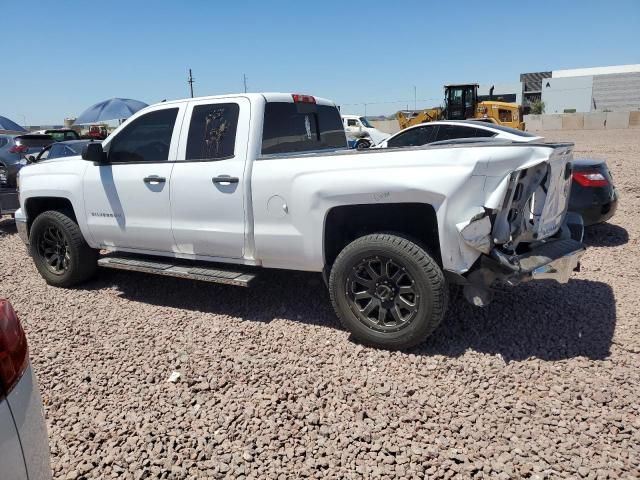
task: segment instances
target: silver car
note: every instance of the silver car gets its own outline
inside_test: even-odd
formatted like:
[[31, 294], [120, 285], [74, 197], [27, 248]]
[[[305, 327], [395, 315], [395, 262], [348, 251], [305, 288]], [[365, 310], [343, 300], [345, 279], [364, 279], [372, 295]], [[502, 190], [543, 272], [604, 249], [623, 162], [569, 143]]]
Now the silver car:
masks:
[[0, 298], [0, 479], [5, 480], [43, 480], [51, 478], [48, 438], [39, 389], [30, 364], [26, 336], [10, 303], [6, 300]]

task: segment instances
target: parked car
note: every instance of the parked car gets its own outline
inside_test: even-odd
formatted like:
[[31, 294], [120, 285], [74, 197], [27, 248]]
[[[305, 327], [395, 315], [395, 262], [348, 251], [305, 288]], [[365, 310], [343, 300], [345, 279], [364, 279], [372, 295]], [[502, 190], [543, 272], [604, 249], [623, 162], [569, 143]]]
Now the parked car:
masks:
[[57, 142], [44, 147], [40, 152], [35, 155], [28, 155], [26, 158], [29, 163], [33, 163], [41, 161], [72, 156], [77, 155], [81, 155], [84, 146], [94, 140], [88, 139], [83, 139], [81, 140], [73, 140]]
[[75, 130], [67, 128], [62, 129], [47, 129], [38, 131], [32, 133], [38, 133], [50, 135], [56, 142], [72, 140], [79, 140], [81, 137]]
[[108, 131], [105, 125], [90, 125], [86, 136], [95, 140], [102, 140], [106, 139], [108, 135]]
[[[250, 285], [262, 267], [318, 272], [325, 276], [333, 305], [344, 326], [361, 342], [388, 348], [406, 348], [421, 342], [439, 325], [447, 308], [449, 283], [461, 283], [466, 299], [480, 307], [490, 302], [493, 281], [511, 284], [541, 278], [567, 282], [583, 253], [581, 217], [567, 214], [573, 144], [492, 142], [400, 149], [355, 151], [346, 149], [346, 137], [338, 109], [332, 101], [306, 95], [275, 93], [253, 93], [162, 102], [136, 112], [102, 143], [94, 142], [85, 145], [82, 156], [30, 164], [20, 172], [20, 208], [15, 215], [18, 234], [28, 246], [37, 270], [50, 286], [68, 287], [88, 280], [99, 266], [244, 286]], [[100, 257], [100, 248], [112, 251]]]
[[[531, 133], [491, 123], [474, 120], [466, 121], [439, 121], [421, 124], [408, 128], [397, 133], [372, 148], [388, 148], [418, 146], [429, 144], [441, 144], [445, 142], [454, 142], [461, 139], [491, 139], [518, 142], [542, 142], [544, 138]], [[573, 179], [569, 204], [569, 211], [579, 213], [583, 218], [585, 226], [604, 222], [612, 217], [616, 211], [618, 198], [609, 170], [604, 160], [578, 159], [572, 161], [573, 169]]]
[[348, 139], [355, 139], [353, 148], [361, 149], [370, 147], [378, 144], [387, 138], [390, 135], [377, 129], [371, 125], [365, 117], [354, 115], [342, 115], [342, 119], [345, 131]]
[[51, 478], [48, 437], [38, 385], [29, 360], [27, 340], [19, 320], [9, 301], [0, 298], [0, 478], [8, 480], [45, 480]]
[[520, 142], [542, 142], [543, 138], [532, 133], [487, 122], [471, 120], [437, 121], [415, 125], [394, 134], [375, 146], [375, 148], [391, 148], [415, 146], [420, 146], [437, 142], [465, 138], [489, 138]]
[[44, 134], [4, 133], [0, 135], [0, 215], [12, 213], [17, 209], [19, 205], [17, 191], [17, 172], [27, 163], [26, 156], [38, 152], [45, 146], [53, 142], [53, 137]]

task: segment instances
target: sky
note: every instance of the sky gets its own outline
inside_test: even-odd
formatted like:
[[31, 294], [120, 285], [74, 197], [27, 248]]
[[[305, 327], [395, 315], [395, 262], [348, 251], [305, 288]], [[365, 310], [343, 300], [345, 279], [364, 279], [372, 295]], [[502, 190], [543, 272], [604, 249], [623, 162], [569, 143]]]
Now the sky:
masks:
[[474, 82], [485, 84], [518, 82], [520, 73], [583, 67], [640, 63], [640, 0], [477, 1], [379, 1], [351, 2], [323, 0], [317, 2], [177, 0], [173, 1], [111, 0], [100, 2], [63, 0], [56, 2], [11, 2], [1, 6], [4, 55], [0, 67], [0, 113], [23, 125], [61, 124], [65, 117], [74, 117], [93, 104], [112, 97], [134, 98], [149, 103], [189, 97], [188, 68], [193, 69], [195, 96], [243, 92], [245, 73], [249, 92], [276, 91], [310, 94], [335, 100], [345, 113], [380, 115], [413, 106], [415, 88], [418, 109], [441, 104], [445, 83]]

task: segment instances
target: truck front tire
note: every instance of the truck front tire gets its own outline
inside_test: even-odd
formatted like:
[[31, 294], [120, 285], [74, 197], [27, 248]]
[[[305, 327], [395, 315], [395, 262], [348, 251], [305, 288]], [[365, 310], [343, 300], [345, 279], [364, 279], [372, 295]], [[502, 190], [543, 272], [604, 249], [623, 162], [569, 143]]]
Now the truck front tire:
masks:
[[346, 246], [338, 256], [331, 270], [329, 281], [330, 296], [335, 310], [343, 326], [350, 331], [355, 339], [364, 344], [390, 349], [403, 349], [412, 347], [424, 341], [442, 321], [448, 303], [448, 288], [442, 271], [435, 260], [417, 243], [396, 234], [378, 233], [359, 238]]
[[31, 227], [30, 234], [30, 253], [39, 272], [48, 284], [59, 287], [69, 287], [89, 279], [96, 272], [98, 253], [87, 244], [77, 224], [69, 213], [51, 210], [44, 212], [37, 216]]

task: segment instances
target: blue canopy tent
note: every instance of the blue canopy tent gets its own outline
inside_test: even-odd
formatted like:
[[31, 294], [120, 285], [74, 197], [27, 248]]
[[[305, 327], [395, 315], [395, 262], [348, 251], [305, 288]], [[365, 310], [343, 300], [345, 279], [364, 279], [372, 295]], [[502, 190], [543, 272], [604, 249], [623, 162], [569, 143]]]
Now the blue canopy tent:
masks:
[[114, 120], [119, 120], [127, 118], [148, 105], [148, 104], [136, 100], [119, 98], [113, 98], [98, 103], [90, 107], [77, 117], [74, 123], [76, 125], [90, 124]]

